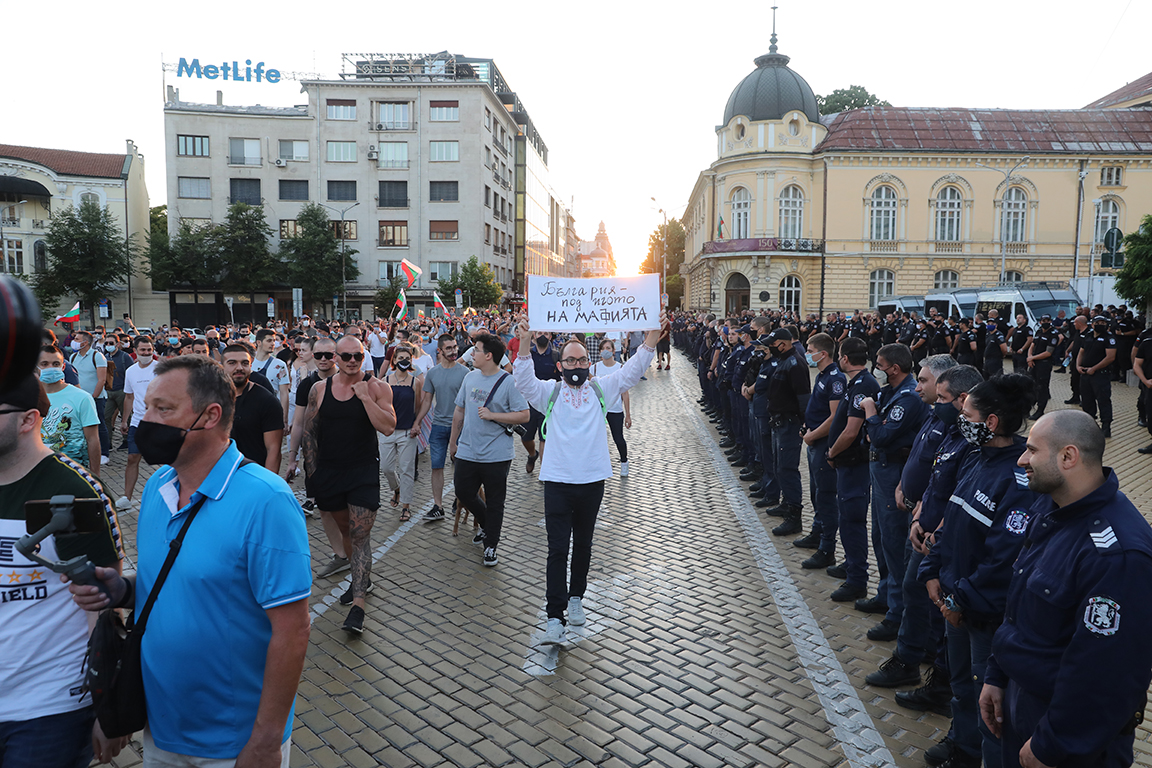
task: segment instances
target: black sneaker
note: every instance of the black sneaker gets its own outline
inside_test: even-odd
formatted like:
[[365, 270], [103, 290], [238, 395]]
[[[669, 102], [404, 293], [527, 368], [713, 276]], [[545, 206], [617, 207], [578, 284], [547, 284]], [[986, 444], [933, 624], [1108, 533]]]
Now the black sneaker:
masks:
[[827, 567], [826, 570], [827, 575], [837, 579], [846, 579], [847, 575], [846, 564], [840, 564]]
[[821, 541], [821, 535], [813, 530], [807, 535], [792, 542], [793, 546], [802, 549], [818, 549]]
[[[346, 606], [353, 604], [353, 591], [351, 585], [347, 588], [346, 592], [341, 595], [339, 599], [339, 603]], [[370, 580], [366, 589], [366, 594], [371, 594], [374, 590], [374, 585]]]
[[759, 480], [749, 487], [749, 492], [754, 494], [762, 492], [762, 486]]
[[424, 523], [436, 522], [445, 519], [445, 512], [439, 505], [434, 505], [422, 519]]
[[1071, 405], [1079, 405], [1081, 401], [1079, 398], [1074, 397], [1064, 401], [1064, 404]]
[[1137, 452], [1144, 455], [1148, 455], [1152, 454], [1152, 443], [1142, 448], [1137, 449]]
[[[880, 623], [874, 626], [867, 631], [866, 635], [868, 639], [878, 642], [891, 641], [897, 639], [900, 627], [900, 623], [889, 619], [883, 619]], [[919, 683], [919, 674], [917, 671], [916, 683]]]
[[343, 625], [343, 629], [350, 634], [358, 636], [362, 634], [365, 615], [365, 611], [360, 606], [353, 606], [350, 611]]
[[867, 590], [866, 586], [855, 586], [845, 582], [830, 595], [830, 599], [835, 602], [847, 602], [863, 596], [867, 594]]
[[894, 654], [891, 658], [881, 664], [878, 670], [866, 676], [865, 680], [866, 684], [880, 687], [891, 688], [919, 684], [921, 680], [918, 664], [907, 664]]
[[982, 763], [982, 759], [981, 755], [970, 755], [957, 748], [952, 756], [944, 762], [939, 764], [938, 768], [981, 768]]
[[315, 502], [311, 499], [307, 499], [300, 505], [303, 509], [309, 512], [313, 511], [315, 508]]
[[950, 760], [958, 752], [955, 744], [951, 737], [946, 737], [932, 747], [926, 750], [924, 754], [925, 762], [930, 766], [939, 766]]
[[870, 598], [862, 599], [855, 602], [854, 606], [856, 610], [866, 613], [879, 614], [886, 614], [888, 610], [886, 602], [877, 595]]
[[539, 456], [538, 452], [531, 455], [527, 458], [526, 467], [526, 473], [532, 474]]
[[482, 528], [477, 528], [472, 541], [473, 544], [477, 544], [482, 546], [484, 543], [484, 532]]
[[771, 532], [773, 536], [785, 536], [792, 535], [801, 531], [803, 527], [798, 513], [794, 515], [786, 515], [781, 523], [773, 528]]
[[484, 549], [483, 561], [483, 565], [487, 567], [492, 567], [497, 565], [499, 561], [495, 547], [489, 547]]
[[781, 503], [765, 510], [765, 514], [769, 516], [782, 517], [789, 511], [789, 505], [785, 502], [781, 502]]
[[817, 550], [813, 555], [801, 563], [802, 568], [809, 570], [824, 568], [835, 564], [835, 557], [833, 552], [821, 550]]
[[939, 715], [951, 717], [951, 706], [952, 692], [947, 671], [933, 665], [928, 672], [924, 685], [910, 691], [900, 691], [895, 694], [895, 701], [902, 707], [916, 711], [931, 711]]
[[757, 508], [775, 508], [780, 506], [780, 503], [779, 499], [770, 499], [762, 498], [753, 505]]
[[733, 467], [737, 467], [742, 468], [748, 465], [748, 461], [738, 454], [734, 458], [730, 463]]

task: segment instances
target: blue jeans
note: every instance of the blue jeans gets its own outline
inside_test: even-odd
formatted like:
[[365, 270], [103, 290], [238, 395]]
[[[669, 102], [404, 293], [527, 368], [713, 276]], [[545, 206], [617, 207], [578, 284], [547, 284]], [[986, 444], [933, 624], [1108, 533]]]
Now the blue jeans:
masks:
[[819, 549], [826, 552], [834, 552], [836, 547], [836, 537], [839, 525], [839, 517], [837, 503], [837, 472], [828, 463], [825, 458], [828, 443], [827, 438], [822, 438], [808, 447], [809, 487], [811, 501], [814, 511], [813, 531], [821, 536]]
[[906, 664], [918, 664], [929, 656], [930, 651], [934, 657], [936, 631], [934, 625], [933, 617], [941, 617], [940, 612], [931, 602], [925, 585], [917, 579], [918, 568], [924, 556], [914, 550], [906, 538], [906, 547], [908, 555], [908, 565], [905, 571], [902, 587], [902, 591], [904, 611], [897, 641], [896, 654]]
[[903, 607], [902, 585], [906, 570], [906, 547], [911, 513], [898, 509], [895, 500], [895, 492], [903, 471], [904, 462], [875, 460], [869, 463], [872, 492], [872, 528], [874, 548], [878, 563], [883, 563], [881, 583], [878, 592], [884, 598], [888, 608], [886, 619], [897, 622], [902, 621]]
[[107, 397], [95, 398], [95, 404], [96, 412], [99, 418], [98, 430], [101, 453], [102, 456], [109, 456], [111, 449], [111, 440], [106, 421], [104, 417], [107, 404]]
[[840, 537], [845, 557], [845, 565], [847, 572], [847, 583], [859, 587], [866, 586], [868, 579], [868, 537], [867, 524], [868, 502], [868, 464], [862, 463], [853, 467], [836, 467], [837, 497]]
[[756, 429], [763, 472], [761, 480], [761, 486], [764, 491], [763, 498], [772, 501], [779, 501], [781, 492], [775, 472], [775, 462], [773, 456], [772, 436], [768, 415], [756, 418]]
[[985, 768], [1002, 768], [1001, 742], [992, 735], [979, 714], [978, 701], [982, 688], [988, 659], [990, 655], [994, 629], [976, 629], [964, 623], [958, 628], [948, 624], [946, 631], [952, 690], [953, 738], [957, 747], [972, 757], [982, 756]]
[[91, 706], [79, 710], [22, 721], [0, 722], [0, 766], [19, 768], [34, 766], [38, 768], [86, 768], [93, 759], [92, 731], [95, 718]]
[[799, 468], [802, 440], [799, 430], [800, 422], [798, 417], [776, 417], [781, 426], [771, 429], [772, 452], [775, 476], [780, 488], [784, 503], [797, 507], [803, 506], [803, 491]]
[[442, 469], [445, 467], [448, 445], [450, 441], [451, 427], [432, 424], [429, 439], [429, 449], [431, 469]]

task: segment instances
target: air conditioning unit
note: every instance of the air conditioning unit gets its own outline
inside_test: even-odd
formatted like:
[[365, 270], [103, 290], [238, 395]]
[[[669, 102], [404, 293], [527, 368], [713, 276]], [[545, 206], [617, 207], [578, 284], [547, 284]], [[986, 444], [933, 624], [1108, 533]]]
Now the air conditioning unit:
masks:
[[368, 151], [375, 151], [376, 149], [376, 145], [370, 144], [368, 147]]
[[374, 150], [370, 150], [366, 153], [369, 160], [374, 160], [378, 158], [378, 152]]
[[287, 160], [282, 158], [277, 158], [275, 161], [275, 165], [278, 167], [285, 167], [287, 164]]
[[381, 131], [385, 129], [385, 127], [383, 123], [377, 123], [375, 127], [376, 131]]

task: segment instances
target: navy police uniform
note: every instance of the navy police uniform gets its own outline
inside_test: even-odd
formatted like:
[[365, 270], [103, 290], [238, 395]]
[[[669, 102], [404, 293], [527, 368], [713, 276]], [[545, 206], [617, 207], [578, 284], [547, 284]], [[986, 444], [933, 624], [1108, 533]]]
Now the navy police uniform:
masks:
[[[828, 446], [828, 436], [812, 442], [808, 447], [808, 456], [810, 496], [814, 512], [813, 532], [820, 537], [819, 550], [830, 554], [834, 552], [839, 519], [836, 497], [837, 489], [836, 472], [825, 459]], [[804, 419], [806, 429], [812, 431], [821, 426], [831, 413], [835, 411], [845, 394], [847, 383], [846, 378], [836, 364], [831, 364], [817, 374], [805, 412]]]
[[[837, 472], [837, 498], [841, 541], [845, 555], [846, 583], [852, 587], [863, 588], [867, 585], [868, 564], [867, 553], [868, 546], [867, 525], [869, 480], [868, 469], [868, 449], [865, 441], [866, 431], [862, 423], [858, 436], [852, 445], [832, 458]], [[847, 386], [844, 399], [837, 408], [830, 430], [828, 442], [829, 451], [845, 430], [849, 418], [865, 419], [866, 415], [860, 406], [862, 399], [870, 397], [875, 398], [881, 390], [878, 381], [866, 370], [860, 370]]]
[[[1101, 425], [1106, 436], [1110, 436], [1110, 427], [1113, 417], [1111, 398], [1111, 376], [1110, 365], [1101, 367], [1092, 374], [1081, 373], [1080, 393], [1083, 411], [1095, 418], [1098, 410]], [[1115, 352], [1117, 345], [1116, 337], [1108, 331], [1100, 332], [1094, 330], [1080, 338], [1081, 351], [1078, 356], [1077, 367], [1088, 369], [1102, 365], [1109, 350]], [[1094, 323], [1093, 329], [1100, 324]]]
[[[802, 443], [800, 427], [810, 394], [810, 382], [808, 369], [804, 357], [793, 348], [783, 355], [773, 355], [777, 362], [769, 378], [767, 408], [771, 423], [772, 441], [772, 459], [775, 464], [774, 472], [786, 510], [784, 517], [798, 525], [803, 496], [802, 484], [799, 471], [800, 451]], [[776, 330], [772, 335], [781, 334], [791, 339], [791, 334], [783, 330]]]
[[984, 345], [984, 359], [982, 372], [985, 378], [989, 379], [1003, 372], [1003, 354], [1001, 345], [1005, 343], [1005, 336], [994, 323], [989, 322], [986, 331]]
[[[1059, 331], [1052, 327], [1050, 320], [1042, 319], [1040, 327], [1033, 336], [1033, 342], [1028, 354], [1032, 359], [1030, 371], [1036, 387], [1037, 401], [1035, 414], [1036, 418], [1043, 414], [1050, 397], [1050, 384], [1053, 366], [1057, 356], [1060, 337]], [[1048, 357], [1036, 358], [1047, 353]]]
[[1022, 326], [1014, 326], [1012, 330], [1009, 345], [1012, 356], [1014, 374], [1028, 374], [1027, 358], [1028, 352], [1027, 347], [1029, 339], [1033, 338], [1032, 328], [1026, 324]]

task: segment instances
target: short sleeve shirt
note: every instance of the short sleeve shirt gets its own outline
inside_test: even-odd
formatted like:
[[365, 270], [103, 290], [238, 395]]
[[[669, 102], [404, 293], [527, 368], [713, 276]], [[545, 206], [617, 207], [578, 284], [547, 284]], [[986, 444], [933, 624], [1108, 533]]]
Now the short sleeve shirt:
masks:
[[145, 398], [148, 387], [155, 376], [156, 364], [155, 360], [146, 368], [141, 368], [138, 362], [132, 365], [125, 373], [125, 384], [124, 391], [126, 395], [133, 395], [133, 411], [130, 422], [130, 426], [138, 426], [146, 411]]
[[425, 375], [423, 391], [434, 395], [433, 420], [433, 426], [451, 427], [453, 419], [457, 396], [463, 382], [469, 371], [464, 365], [458, 363], [447, 369], [441, 365], [434, 366]]
[[290, 386], [290, 376], [287, 365], [281, 360], [275, 357], [270, 356], [266, 361], [253, 361], [252, 366], [252, 370], [257, 371], [264, 375], [273, 386], [276, 392], [279, 392], [279, 386]]
[[44, 443], [53, 450], [61, 452], [85, 466], [89, 466], [88, 447], [84, 432], [85, 427], [97, 426], [100, 421], [96, 411], [95, 402], [91, 395], [77, 387], [67, 384], [62, 390], [54, 393], [48, 393], [50, 404], [48, 415], [43, 418], [41, 433]]
[[464, 409], [464, 423], [457, 441], [457, 458], [482, 463], [510, 461], [514, 458], [514, 438], [507, 434], [502, 423], [480, 419], [478, 411], [485, 403], [491, 390], [502, 377], [507, 376], [488, 405], [492, 412], [503, 413], [529, 410], [528, 403], [516, 387], [512, 376], [501, 370], [487, 377], [479, 369], [466, 374], [455, 401], [455, 406]]
[[106, 376], [107, 361], [103, 354], [93, 347], [89, 349], [87, 356], [78, 352], [73, 356], [72, 362], [75, 367], [79, 381], [79, 387], [90, 394], [94, 394], [97, 384]]
[[810, 430], [818, 428], [828, 417], [829, 413], [834, 413], [838, 407], [839, 401], [843, 399], [846, 389], [846, 378], [836, 365], [832, 364], [817, 374], [805, 414], [805, 426]]
[[[863, 399], [871, 397], [875, 400], [878, 396], [881, 388], [877, 381], [868, 371], [860, 371], [848, 384], [845, 391], [844, 402], [837, 408], [832, 424], [830, 425], [829, 444], [834, 444], [845, 429], [847, 425], [848, 418], [866, 419], [866, 414], [860, 405]], [[862, 426], [861, 435], [865, 431]]]
[[263, 388], [255, 385], [250, 385], [247, 391], [236, 399], [231, 435], [241, 453], [247, 458], [263, 466], [267, 458], [267, 448], [264, 442], [264, 433], [284, 429], [282, 408], [279, 399]]

